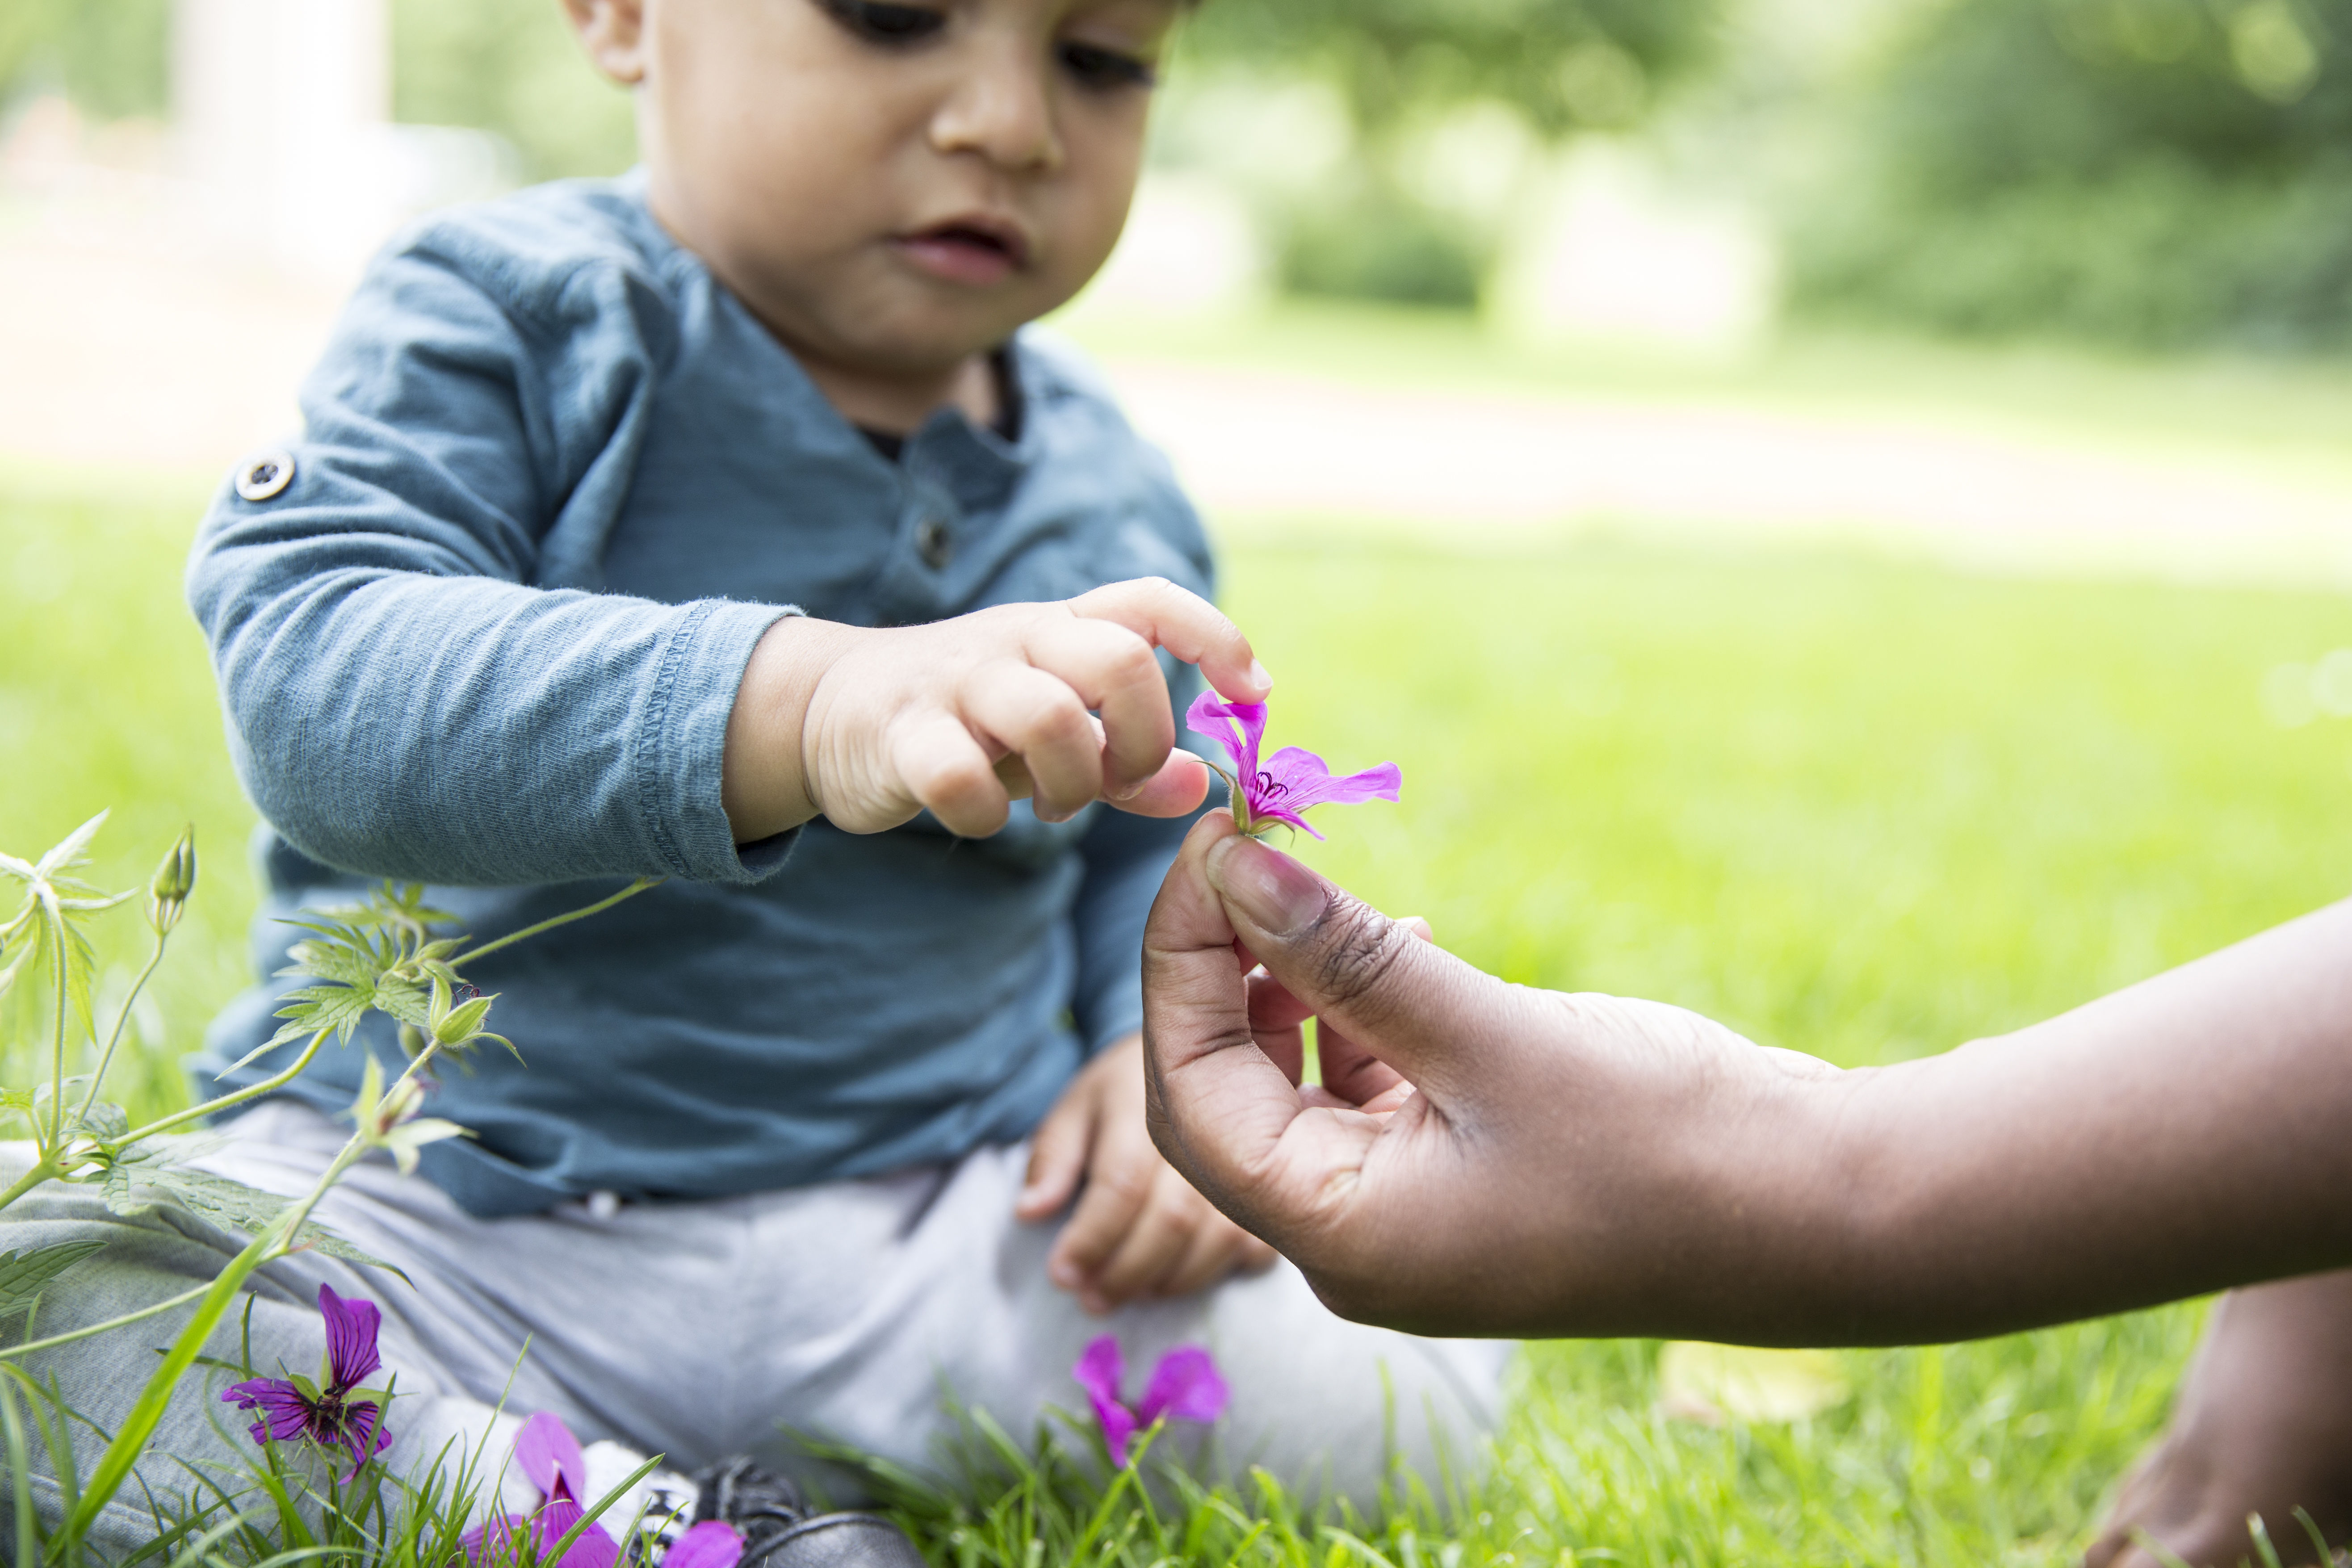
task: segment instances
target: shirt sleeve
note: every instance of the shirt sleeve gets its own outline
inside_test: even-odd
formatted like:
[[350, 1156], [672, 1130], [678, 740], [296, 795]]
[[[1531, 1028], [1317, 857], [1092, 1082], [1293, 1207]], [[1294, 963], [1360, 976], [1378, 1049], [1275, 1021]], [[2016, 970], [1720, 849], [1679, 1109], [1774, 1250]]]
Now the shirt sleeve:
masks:
[[187, 590], [215, 659], [235, 766], [260, 811], [289, 843], [324, 864], [367, 875], [485, 887], [646, 874], [725, 883], [755, 880], [781, 865], [790, 835], [739, 850], [719, 801], [726, 722], [753, 645], [789, 607], [715, 600], [670, 605], [541, 584], [579, 576], [626, 492], [651, 395], [656, 366], [623, 300], [598, 300], [596, 278], [579, 279], [563, 331], [520, 322], [457, 261], [415, 247], [377, 263], [303, 393], [304, 428], [285, 488], [259, 500], [226, 486], [205, 519], [190, 561]]

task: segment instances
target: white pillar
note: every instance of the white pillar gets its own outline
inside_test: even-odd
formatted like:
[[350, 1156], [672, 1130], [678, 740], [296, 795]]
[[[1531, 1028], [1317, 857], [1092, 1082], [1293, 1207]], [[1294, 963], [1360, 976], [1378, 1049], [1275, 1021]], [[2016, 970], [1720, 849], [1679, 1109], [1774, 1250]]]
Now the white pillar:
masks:
[[400, 210], [403, 193], [387, 147], [391, 97], [389, 16], [385, 0], [174, 0], [173, 80], [174, 111], [185, 171], [206, 188], [211, 209], [227, 234], [250, 241], [277, 264], [307, 273], [343, 277], [380, 242]]

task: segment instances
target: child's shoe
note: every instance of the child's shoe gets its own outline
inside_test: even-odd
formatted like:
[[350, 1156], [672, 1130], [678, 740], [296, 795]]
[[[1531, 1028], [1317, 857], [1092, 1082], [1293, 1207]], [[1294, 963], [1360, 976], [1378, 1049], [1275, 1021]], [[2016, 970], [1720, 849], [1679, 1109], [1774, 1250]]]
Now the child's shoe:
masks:
[[852, 1511], [812, 1513], [798, 1489], [788, 1479], [767, 1470], [747, 1457], [720, 1462], [695, 1475], [698, 1493], [695, 1521], [719, 1520], [736, 1527], [745, 1541], [738, 1568], [927, 1568], [909, 1538], [892, 1522], [877, 1514]]

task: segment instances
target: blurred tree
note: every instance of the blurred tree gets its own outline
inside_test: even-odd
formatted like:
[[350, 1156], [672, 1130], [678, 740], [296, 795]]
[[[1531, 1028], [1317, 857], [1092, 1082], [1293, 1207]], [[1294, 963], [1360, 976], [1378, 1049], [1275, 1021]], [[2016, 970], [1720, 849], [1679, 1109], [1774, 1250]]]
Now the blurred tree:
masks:
[[43, 89], [63, 89], [84, 111], [104, 119], [163, 116], [168, 102], [169, 0], [0, 0], [0, 99]]
[[636, 156], [630, 94], [604, 79], [583, 55], [557, 0], [393, 0], [394, 117], [404, 122], [467, 126], [494, 132], [513, 145], [528, 178], [618, 173]]
[[1477, 99], [1508, 102], [1549, 135], [1581, 127], [1620, 128], [1638, 121], [1661, 84], [1705, 58], [1721, 7], [1717, 0], [1282, 0], [1278, 5], [1223, 0], [1205, 5], [1191, 26], [1188, 46], [1203, 56], [1323, 74], [1339, 86], [1360, 123], [1376, 132], [1415, 116]]
[[2352, 342], [2352, 0], [1954, 0], [1926, 12], [1886, 55], [1846, 140], [1858, 155], [1805, 205], [1793, 237], [1793, 278], [1801, 302], [1847, 313], [1895, 315], [1973, 332], [2053, 330], [2155, 346], [2221, 341], [2303, 347]]

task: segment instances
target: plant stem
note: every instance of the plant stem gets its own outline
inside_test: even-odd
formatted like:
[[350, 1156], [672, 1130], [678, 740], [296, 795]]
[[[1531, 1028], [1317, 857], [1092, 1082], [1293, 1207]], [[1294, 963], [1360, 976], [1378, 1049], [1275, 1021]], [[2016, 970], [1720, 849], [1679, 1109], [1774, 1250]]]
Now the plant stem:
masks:
[[153, 952], [124, 1003], [91, 1076], [89, 1087], [74, 1117], [78, 1124], [86, 1116], [96, 1100], [137, 999], [162, 963], [168, 941], [168, 933], [159, 931], [156, 936]]
[[64, 1110], [62, 1099], [68, 992], [67, 952], [68, 928], [59, 911], [50, 929], [55, 991], [55, 1017], [50, 1134], [42, 1152], [45, 1158], [53, 1158], [61, 1150]]
[[128, 1133], [113, 1142], [119, 1148], [285, 1087], [307, 1067], [333, 1029], [330, 1027], [315, 1034], [294, 1062], [283, 1071], [268, 1079], [163, 1118]]
[[502, 937], [456, 959], [455, 963], [467, 965], [499, 950], [556, 928], [599, 913], [667, 879], [660, 878], [641, 878], [628, 887], [596, 903], [545, 921]]
[[37, 1184], [60, 1173], [51, 1157], [46, 1157], [37, 1161], [24, 1175], [0, 1194], [0, 1209], [5, 1209]]
[[6, 1360], [89, 1337], [157, 1315], [204, 1295], [211, 1287], [208, 1282], [141, 1310], [73, 1331], [18, 1345], [0, 1348], [0, 1360]]

